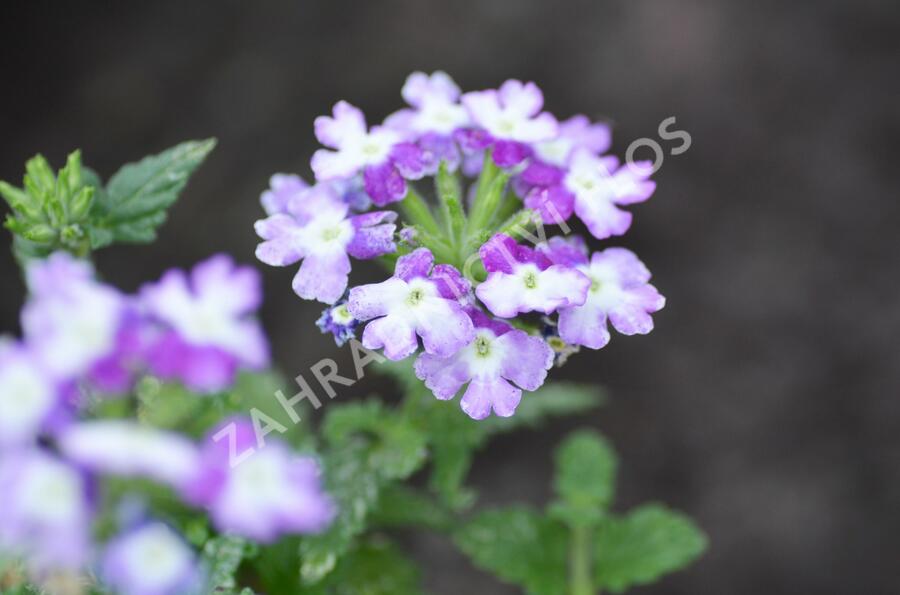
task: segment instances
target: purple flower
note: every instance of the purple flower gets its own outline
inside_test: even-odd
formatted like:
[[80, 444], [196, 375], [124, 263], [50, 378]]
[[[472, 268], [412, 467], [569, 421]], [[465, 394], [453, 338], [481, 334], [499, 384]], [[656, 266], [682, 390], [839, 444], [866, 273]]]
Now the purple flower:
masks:
[[385, 125], [415, 138], [430, 133], [434, 133], [446, 137], [450, 136], [455, 130], [468, 127], [471, 121], [468, 111], [459, 103], [460, 89], [448, 74], [442, 71], [437, 71], [430, 75], [420, 72], [414, 72], [407, 79], [402, 89], [402, 96], [413, 109], [402, 109], [387, 118]]
[[384, 348], [385, 357], [392, 360], [401, 360], [412, 354], [418, 347], [417, 335], [422, 337], [425, 352], [445, 357], [454, 353], [474, 338], [473, 324], [458, 301], [469, 292], [469, 286], [456, 269], [449, 265], [433, 266], [434, 260], [432, 253], [426, 248], [420, 248], [398, 259], [393, 277], [381, 283], [355, 287], [350, 290], [348, 308], [353, 317], [362, 321], [374, 320], [366, 326], [362, 339], [363, 345], [370, 349]]
[[180, 490], [193, 479], [199, 466], [199, 454], [191, 442], [179, 434], [168, 432], [125, 420], [96, 420], [73, 424], [59, 435], [58, 444], [61, 453], [69, 460], [94, 473], [134, 477], [147, 477]]
[[[282, 534], [303, 533], [317, 533], [327, 528], [335, 514], [334, 504], [323, 491], [319, 467], [313, 459], [293, 453], [284, 442], [268, 439], [264, 446], [258, 448], [252, 423], [245, 419], [228, 420], [222, 427], [232, 424], [234, 443], [218, 429], [210, 433], [202, 450], [201, 470], [186, 494], [189, 500], [207, 509], [216, 527], [221, 531], [231, 532], [262, 542], [272, 542]], [[257, 448], [242, 460], [232, 460], [233, 453], [240, 456], [251, 448]]]
[[31, 443], [60, 407], [59, 388], [42, 369], [39, 360], [22, 344], [0, 345], [0, 452], [7, 447]]
[[594, 237], [601, 239], [624, 234], [631, 225], [632, 214], [616, 207], [644, 201], [650, 197], [655, 189], [655, 182], [648, 180], [651, 170], [647, 163], [628, 164], [617, 168], [618, 163], [615, 158], [608, 157], [604, 158], [598, 157], [583, 149], [575, 151], [562, 184], [574, 197], [574, 211], [585, 224]]
[[183, 595], [198, 594], [202, 591], [203, 577], [196, 555], [176, 532], [161, 522], [151, 522], [117, 537], [107, 545], [102, 562], [101, 575], [105, 583], [117, 592], [129, 595]]
[[346, 301], [342, 301], [334, 306], [326, 308], [316, 323], [318, 327], [323, 334], [330, 333], [334, 336], [335, 341], [338, 346], [342, 346], [349, 340], [355, 336], [355, 332], [359, 322], [349, 312]]
[[572, 156], [577, 149], [584, 149], [594, 155], [600, 155], [609, 149], [611, 145], [611, 133], [610, 128], [607, 124], [599, 123], [592, 123], [585, 115], [576, 115], [558, 124], [558, 133], [553, 139], [539, 143], [535, 143], [533, 147], [536, 158], [546, 164], [563, 168], [568, 165]]
[[541, 112], [543, 105], [543, 94], [535, 84], [530, 82], [524, 84], [517, 80], [508, 80], [501, 85], [500, 90], [487, 90], [465, 93], [461, 100], [476, 124], [484, 129], [495, 140], [493, 157], [496, 163], [502, 167], [508, 167], [518, 164], [530, 154], [529, 144], [552, 140], [557, 134], [559, 128], [556, 120], [549, 112]]
[[359, 259], [369, 259], [397, 250], [393, 238], [396, 213], [380, 210], [348, 218], [349, 206], [337, 198], [332, 189], [319, 185], [291, 204], [289, 213], [277, 214], [255, 223], [256, 232], [264, 241], [257, 246], [256, 255], [259, 260], [273, 266], [291, 265], [302, 259], [303, 263], [293, 281], [293, 289], [301, 298], [318, 300], [332, 305], [345, 293], [351, 267], [348, 254]]
[[90, 553], [89, 528], [91, 511], [88, 482], [81, 472], [43, 451], [37, 449], [6, 453], [0, 458], [0, 527], [0, 551], [25, 558], [34, 571], [39, 573], [56, 569], [76, 569], [87, 563]]
[[367, 131], [365, 118], [359, 109], [344, 101], [340, 101], [334, 107], [332, 116], [321, 116], [315, 119], [315, 133], [321, 144], [336, 150], [320, 149], [314, 153], [311, 165], [318, 181], [328, 181], [350, 178], [362, 172], [366, 190], [376, 205], [381, 206], [403, 199], [406, 192], [406, 179], [420, 179], [424, 173], [421, 150], [414, 144], [404, 141], [403, 134], [384, 126], [377, 126]]
[[495, 321], [475, 309], [469, 311], [475, 326], [475, 339], [452, 356], [443, 358], [426, 353], [419, 356], [415, 363], [415, 373], [440, 400], [450, 399], [468, 382], [467, 388], [461, 400], [461, 408], [473, 419], [485, 419], [492, 411], [499, 416], [506, 417], [513, 415], [521, 399], [523, 389], [533, 391], [542, 385], [554, 359], [553, 352], [544, 341], [501, 322]]
[[455, 171], [461, 161], [461, 155], [453, 136], [454, 132], [471, 126], [471, 119], [467, 110], [459, 103], [460, 89], [446, 73], [438, 71], [430, 75], [420, 72], [415, 72], [408, 77], [402, 91], [403, 98], [414, 108], [399, 110], [386, 119], [385, 125], [416, 141], [421, 151], [426, 174], [431, 175], [436, 173], [441, 162], [446, 162], [450, 171]]
[[479, 253], [485, 268], [489, 272], [487, 280], [476, 287], [476, 295], [496, 316], [510, 318], [519, 313], [537, 311], [549, 314], [560, 308], [584, 304], [591, 281], [577, 270], [564, 265], [554, 264], [542, 253], [517, 243], [510, 237], [503, 234], [496, 234], [480, 248]]
[[179, 379], [191, 389], [201, 391], [218, 391], [230, 385], [239, 366], [260, 370], [269, 362], [268, 344], [260, 325], [252, 316], [262, 300], [259, 273], [252, 268], [236, 266], [227, 255], [217, 255], [195, 266], [189, 276], [181, 270], [171, 270], [165, 273], [159, 282], [143, 287], [141, 291], [142, 304], [147, 312], [161, 327], [148, 350], [148, 362], [152, 373], [164, 379]]
[[290, 174], [276, 173], [270, 177], [270, 188], [262, 193], [260, 199], [265, 212], [269, 215], [287, 212], [289, 203], [310, 187], [303, 179], [296, 175]]
[[31, 295], [22, 312], [22, 326], [26, 342], [43, 365], [45, 373], [60, 380], [73, 380], [89, 374], [97, 363], [115, 353], [119, 344], [121, 328], [128, 309], [127, 301], [118, 291], [95, 281], [90, 265], [63, 252], [57, 252], [42, 261], [36, 261], [28, 267], [27, 280]]
[[610, 339], [607, 320], [622, 334], [628, 335], [649, 333], [653, 327], [652, 313], [664, 307], [665, 299], [649, 281], [651, 274], [633, 252], [623, 248], [609, 248], [601, 252], [595, 252], [589, 262], [585, 251], [581, 251], [579, 246], [555, 237], [543, 249], [554, 262], [562, 262], [577, 268], [590, 279], [591, 285], [585, 303], [580, 306], [561, 308], [559, 314], [559, 335], [567, 343], [581, 345], [594, 349], [603, 348]]

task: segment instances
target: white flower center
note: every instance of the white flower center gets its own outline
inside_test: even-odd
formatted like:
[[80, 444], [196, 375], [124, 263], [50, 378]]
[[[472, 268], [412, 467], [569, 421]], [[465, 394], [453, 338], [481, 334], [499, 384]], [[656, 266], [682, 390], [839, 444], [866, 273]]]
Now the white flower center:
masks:
[[334, 322], [341, 325], [347, 325], [353, 322], [354, 318], [350, 312], [346, 304], [343, 304], [332, 309], [331, 313], [331, 317]]
[[76, 471], [61, 463], [54, 461], [44, 461], [33, 466], [22, 480], [22, 484], [19, 486], [24, 516], [44, 526], [59, 526], [77, 521], [82, 500], [82, 482]]
[[466, 363], [473, 378], [488, 379], [496, 378], [500, 374], [500, 370], [506, 355], [503, 345], [497, 342], [497, 337], [491, 329], [479, 328], [476, 332], [475, 338], [463, 351], [461, 356]]
[[190, 553], [182, 542], [165, 525], [153, 525], [142, 530], [128, 541], [125, 546], [127, 549], [126, 558], [130, 573], [135, 578], [139, 577], [146, 586], [173, 586], [188, 571]]
[[19, 362], [0, 368], [0, 429], [0, 433], [11, 434], [20, 431], [32, 431], [41, 421], [51, 406], [54, 394], [51, 386], [46, 383], [39, 372], [33, 366]]

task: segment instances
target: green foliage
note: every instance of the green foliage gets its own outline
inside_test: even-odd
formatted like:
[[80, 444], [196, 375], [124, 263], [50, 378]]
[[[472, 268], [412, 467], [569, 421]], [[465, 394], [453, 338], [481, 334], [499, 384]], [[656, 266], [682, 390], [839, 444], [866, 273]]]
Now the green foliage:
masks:
[[707, 547], [707, 539], [688, 517], [657, 504], [649, 504], [637, 508], [621, 518], [610, 518], [603, 523], [597, 533], [595, 543], [595, 581], [597, 586], [616, 593], [622, 592], [631, 587], [651, 583], [666, 574], [686, 567], [700, 556]]
[[75, 151], [69, 155], [65, 166], [56, 175], [47, 160], [39, 154], [26, 162], [26, 172], [22, 189], [0, 181], [0, 193], [13, 211], [7, 216], [5, 225], [14, 235], [14, 249], [17, 259], [23, 264], [36, 257], [42, 257], [57, 249], [64, 249], [83, 256], [89, 249], [89, 237], [92, 224], [89, 216], [94, 200], [95, 189], [84, 182], [80, 151]]
[[224, 535], [208, 540], [203, 549], [203, 560], [209, 574], [207, 584], [207, 591], [219, 593], [235, 593], [237, 586], [235, 575], [245, 556], [248, 551], [248, 545], [245, 540], [236, 536]]
[[454, 249], [458, 249], [467, 223], [462, 204], [462, 189], [459, 178], [448, 170], [447, 162], [442, 161], [436, 178], [436, 191], [440, 206], [441, 221]]
[[666, 574], [684, 568], [705, 550], [706, 538], [687, 517], [658, 505], [643, 506], [621, 517], [610, 514], [608, 510], [613, 498], [616, 463], [615, 453], [604, 439], [594, 431], [579, 431], [567, 438], [557, 450], [555, 488], [560, 500], [551, 504], [546, 515], [520, 506], [495, 510], [477, 515], [462, 526], [454, 535], [457, 544], [478, 566], [495, 574], [501, 579], [522, 586], [530, 595], [555, 595], [569, 592], [588, 595], [601, 588], [616, 592], [654, 581]]
[[354, 436], [366, 437], [368, 443], [366, 464], [384, 480], [405, 479], [424, 464], [427, 442], [426, 435], [419, 429], [414, 426], [400, 413], [388, 411], [381, 402], [374, 400], [331, 408], [322, 426], [322, 433], [326, 440], [334, 445], [345, 443]]
[[356, 537], [364, 532], [369, 511], [374, 507], [378, 499], [379, 473], [369, 465], [370, 458], [368, 445], [354, 440], [323, 456], [326, 489], [338, 505], [338, 515], [328, 529], [323, 533], [304, 539], [300, 546], [301, 567], [300, 574], [305, 584], [315, 584], [334, 570], [339, 558], [350, 550]]
[[80, 257], [87, 256], [91, 251], [117, 242], [146, 243], [155, 240], [157, 227], [166, 219], [166, 210], [177, 198], [190, 176], [216, 144], [214, 139], [202, 141], [189, 141], [133, 164], [127, 164], [114, 174], [105, 189], [96, 173], [82, 166], [80, 150], [69, 155], [65, 166], [55, 174], [47, 160], [39, 154], [27, 162], [22, 189], [0, 181], [0, 193], [12, 210], [4, 225], [14, 233], [14, 253], [22, 266], [34, 258], [41, 258], [57, 250], [66, 250]]
[[370, 525], [374, 527], [420, 527], [442, 532], [449, 530], [454, 526], [455, 516], [445, 507], [435, 500], [427, 493], [402, 484], [390, 484], [382, 488], [377, 506], [370, 515]]
[[458, 547], [471, 558], [476, 566], [497, 576], [505, 581], [522, 586], [529, 595], [563, 595], [566, 591], [566, 553], [569, 535], [564, 525], [533, 510], [522, 507], [511, 507], [506, 509], [483, 512], [464, 525], [455, 535], [454, 540]]
[[216, 145], [215, 138], [201, 141], [187, 141], [156, 155], [146, 157], [139, 162], [125, 165], [111, 177], [104, 192], [100, 194], [93, 214], [98, 231], [92, 238], [92, 247], [96, 249], [114, 242], [131, 243], [149, 243], [156, 239], [156, 229], [166, 220], [166, 211], [176, 200], [192, 174]]
[[312, 589], [303, 592], [311, 595], [421, 595], [420, 574], [414, 563], [404, 556], [396, 546], [384, 539], [368, 541], [355, 548], [342, 559], [333, 572], [323, 583]]
[[615, 487], [615, 476], [617, 465], [616, 455], [605, 439], [596, 432], [587, 429], [569, 436], [556, 451], [556, 474], [554, 486], [560, 500], [552, 506], [553, 514], [573, 527], [594, 525], [601, 520], [612, 501]]

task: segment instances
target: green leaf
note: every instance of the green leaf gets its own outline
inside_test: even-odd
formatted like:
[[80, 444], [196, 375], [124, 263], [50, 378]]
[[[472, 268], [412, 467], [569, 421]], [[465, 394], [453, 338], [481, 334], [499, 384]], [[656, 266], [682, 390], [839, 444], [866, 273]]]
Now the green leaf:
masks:
[[436, 179], [436, 190], [441, 206], [442, 219], [452, 244], [456, 248], [461, 240], [466, 224], [466, 217], [461, 203], [462, 190], [459, 178], [453, 173], [449, 171], [446, 162], [442, 160]]
[[368, 446], [360, 442], [351, 442], [323, 456], [326, 490], [334, 499], [338, 508], [338, 515], [325, 532], [304, 539], [300, 545], [301, 566], [300, 574], [305, 584], [315, 584], [335, 569], [339, 558], [349, 551], [355, 538], [364, 531], [368, 514], [378, 500], [379, 475], [368, 463]]
[[237, 587], [235, 575], [244, 558], [247, 548], [247, 542], [242, 538], [236, 536], [224, 535], [208, 540], [203, 549], [203, 559], [209, 571], [208, 586], [207, 592], [231, 592]]
[[382, 489], [379, 497], [377, 506], [371, 513], [370, 524], [377, 527], [402, 527], [417, 526], [424, 527], [437, 531], [445, 531], [453, 526], [454, 518], [444, 507], [440, 505], [429, 495], [413, 488], [398, 484], [389, 484]]
[[699, 557], [706, 548], [707, 540], [705, 536], [690, 519], [661, 505], [649, 504], [637, 508], [624, 517], [607, 519], [598, 531], [595, 538], [595, 581], [598, 586], [615, 593], [622, 592], [631, 587], [651, 583], [665, 574], [682, 569]]
[[492, 416], [480, 423], [490, 432], [506, 432], [522, 428], [535, 428], [551, 418], [581, 414], [603, 405], [606, 399], [604, 391], [596, 386], [562, 382], [549, 382], [535, 392], [523, 394], [522, 400], [513, 416], [506, 418]]
[[554, 486], [560, 500], [552, 506], [553, 514], [573, 527], [581, 527], [593, 525], [599, 521], [612, 502], [614, 495], [617, 458], [612, 448], [605, 439], [593, 430], [582, 430], [569, 436], [556, 451], [556, 473]]
[[310, 595], [421, 595], [420, 573], [415, 564], [411, 561], [393, 544], [385, 540], [373, 540], [356, 548], [340, 561], [334, 573], [321, 585], [310, 591]]
[[425, 201], [416, 191], [408, 182], [406, 195], [399, 204], [409, 223], [422, 228], [427, 233], [439, 238], [441, 237], [441, 231], [433, 214], [430, 207]]
[[567, 553], [569, 534], [565, 525], [522, 506], [481, 513], [463, 526], [454, 536], [455, 543], [478, 567], [495, 575], [504, 581], [521, 586], [531, 595], [562, 595], [566, 593], [567, 575]]
[[216, 144], [215, 138], [202, 141], [190, 141], [182, 143], [159, 154], [147, 157], [139, 162], [125, 165], [109, 179], [105, 193], [99, 196], [96, 202], [95, 215], [98, 227], [109, 229], [115, 241], [133, 243], [145, 243], [155, 239], [157, 227], [166, 219], [165, 210], [175, 202], [193, 172], [203, 161]]
[[331, 444], [340, 444], [352, 437], [360, 434], [371, 438], [368, 459], [369, 464], [384, 480], [405, 479], [424, 464], [426, 453], [426, 435], [403, 415], [387, 410], [381, 402], [372, 400], [367, 402], [350, 404], [331, 408], [322, 425], [322, 433]]
[[468, 222], [469, 250], [475, 244], [480, 245], [485, 234], [494, 235], [494, 229], [487, 229], [502, 203], [506, 192], [507, 184], [511, 174], [497, 166], [492, 157], [491, 150], [485, 152], [482, 171], [479, 177], [475, 195], [470, 212]]

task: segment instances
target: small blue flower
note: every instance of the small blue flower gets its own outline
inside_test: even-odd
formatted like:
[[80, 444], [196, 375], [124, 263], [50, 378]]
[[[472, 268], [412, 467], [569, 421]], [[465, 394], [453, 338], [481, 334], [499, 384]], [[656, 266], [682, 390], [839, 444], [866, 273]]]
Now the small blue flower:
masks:
[[356, 336], [356, 329], [360, 321], [354, 318], [348, 309], [346, 300], [342, 300], [334, 306], [325, 309], [316, 324], [323, 334], [331, 333], [334, 337], [337, 345], [340, 346], [344, 345], [347, 341]]

